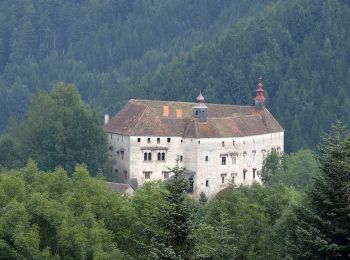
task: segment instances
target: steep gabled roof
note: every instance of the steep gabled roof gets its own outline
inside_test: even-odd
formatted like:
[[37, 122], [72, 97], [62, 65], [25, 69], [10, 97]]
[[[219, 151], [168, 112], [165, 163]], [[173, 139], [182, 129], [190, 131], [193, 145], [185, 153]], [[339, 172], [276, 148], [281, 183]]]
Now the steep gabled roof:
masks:
[[[106, 132], [135, 136], [177, 136], [195, 138], [234, 137], [238, 137], [271, 133], [280, 132], [284, 131], [277, 121], [266, 108], [260, 111], [256, 111], [254, 106], [246, 106], [215, 104], [205, 104], [208, 108], [208, 117], [207, 122], [203, 123], [194, 118], [192, 108], [196, 104], [188, 102], [165, 101], [147, 100], [130, 100], [105, 126]], [[164, 117], [164, 106], [168, 112]], [[179, 116], [176, 111], [181, 111]]]

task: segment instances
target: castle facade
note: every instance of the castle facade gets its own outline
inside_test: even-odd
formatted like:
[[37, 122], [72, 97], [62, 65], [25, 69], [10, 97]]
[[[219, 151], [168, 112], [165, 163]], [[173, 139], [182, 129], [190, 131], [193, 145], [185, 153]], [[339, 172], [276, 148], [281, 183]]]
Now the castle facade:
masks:
[[169, 169], [173, 168], [176, 164], [187, 169], [186, 174], [191, 184], [190, 190], [197, 198], [202, 191], [210, 198], [231, 183], [238, 185], [249, 185], [255, 182], [261, 183], [258, 173], [261, 169], [263, 161], [267, 154], [272, 151], [282, 153], [284, 149], [284, 130], [270, 112], [266, 108], [261, 79], [256, 89], [255, 106], [249, 106], [214, 104], [206, 104], [201, 92], [195, 103], [185, 102], [146, 100], [131, 100], [124, 106], [122, 110], [109, 120], [109, 116], [105, 116], [105, 128], [108, 134], [108, 139], [110, 154], [113, 161], [113, 170], [117, 176], [118, 182], [143, 184], [148, 181], [168, 179], [172, 174]]

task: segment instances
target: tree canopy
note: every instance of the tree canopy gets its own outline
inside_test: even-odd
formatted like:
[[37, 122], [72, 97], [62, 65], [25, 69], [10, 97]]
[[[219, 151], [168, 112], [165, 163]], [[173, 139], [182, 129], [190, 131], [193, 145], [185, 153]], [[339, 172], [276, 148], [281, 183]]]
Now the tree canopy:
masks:
[[[23, 120], [14, 121], [8, 126], [7, 135], [0, 140], [0, 156], [4, 158], [0, 162], [1, 166], [9, 168], [25, 162], [30, 158], [36, 161], [40, 169], [47, 170], [51, 170], [60, 166], [72, 173], [76, 164], [85, 163], [92, 174], [97, 174], [98, 170], [104, 170], [107, 166], [107, 135], [99, 124], [96, 114], [92, 113], [82, 101], [76, 88], [72, 85], [67, 85], [63, 83], [57, 83], [53, 89], [51, 94], [41, 92], [32, 98], [25, 116]], [[1, 149], [6, 146], [10, 149]]]

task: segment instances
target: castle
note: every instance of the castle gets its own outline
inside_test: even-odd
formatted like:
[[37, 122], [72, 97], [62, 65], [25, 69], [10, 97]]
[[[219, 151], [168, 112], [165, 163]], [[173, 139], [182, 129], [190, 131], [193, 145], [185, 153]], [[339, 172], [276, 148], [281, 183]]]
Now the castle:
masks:
[[255, 106], [248, 106], [217, 104], [206, 104], [204, 98], [200, 92], [195, 103], [185, 102], [146, 100], [130, 100], [112, 119], [105, 115], [105, 128], [108, 134], [109, 151], [113, 161], [113, 170], [117, 176], [118, 182], [129, 183], [133, 182], [141, 185], [148, 181], [168, 179], [172, 174], [168, 169], [174, 167], [177, 161], [181, 167], [185, 167], [191, 184], [191, 191], [197, 198], [202, 191], [210, 198], [230, 183], [238, 185], [249, 185], [255, 182], [261, 182], [257, 173], [262, 169], [263, 160], [270, 151], [283, 152], [284, 146], [284, 130], [270, 112], [266, 109], [263, 86], [261, 78], [256, 90]]

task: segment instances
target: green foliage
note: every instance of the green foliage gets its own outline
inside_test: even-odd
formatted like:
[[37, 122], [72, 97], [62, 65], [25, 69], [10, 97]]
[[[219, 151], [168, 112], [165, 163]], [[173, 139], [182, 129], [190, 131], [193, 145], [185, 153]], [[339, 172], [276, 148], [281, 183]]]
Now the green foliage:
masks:
[[274, 175], [276, 175], [279, 170], [281, 167], [281, 157], [274, 151], [273, 151], [267, 155], [263, 162], [263, 166], [260, 175], [260, 177], [264, 185], [268, 185], [272, 183], [272, 179]]
[[199, 225], [195, 232], [195, 256], [200, 259], [280, 259], [279, 252], [275, 239], [274, 227], [278, 220], [287, 209], [292, 200], [296, 196], [291, 196], [294, 191], [282, 186], [276, 186], [265, 188], [256, 184], [250, 187], [227, 188], [219, 194], [216, 199], [210, 201], [207, 206], [205, 218]]
[[126, 199], [106, 188], [105, 182], [91, 178], [85, 166], [77, 166], [74, 173], [73, 178], [69, 178], [64, 170], [58, 169], [53, 172], [40, 172], [34, 163], [30, 162], [24, 169], [17, 171], [5, 171], [0, 174], [0, 195], [1, 199], [0, 216], [0, 257], [6, 259], [46, 259], [58, 257], [63, 259], [123, 259], [122, 250], [125, 250], [125, 238], [123, 234], [125, 230], [132, 230], [130, 224], [135, 217], [135, 213]]
[[305, 197], [300, 204], [296, 205], [286, 221], [286, 237], [285, 248], [286, 254], [296, 259], [345, 259], [350, 257], [350, 243], [348, 237], [350, 233], [350, 208], [346, 190], [346, 186], [350, 179], [349, 171], [350, 167], [349, 159], [350, 155], [350, 135], [345, 136], [344, 127], [339, 123], [332, 127], [331, 133], [324, 138], [319, 157], [321, 171], [311, 186], [307, 189]]
[[149, 259], [187, 259], [192, 249], [193, 243], [191, 235], [194, 227], [194, 208], [194, 203], [190, 201], [186, 193], [189, 183], [185, 180], [184, 173], [184, 169], [177, 165], [170, 171], [174, 174], [165, 184], [166, 192], [162, 194], [164, 199], [163, 203], [159, 204], [157, 214], [154, 215], [154, 222], [157, 228], [156, 230], [150, 230], [151, 246], [149, 250]]
[[[107, 166], [107, 140], [106, 135], [97, 121], [96, 115], [89, 111], [87, 106], [83, 103], [77, 90], [73, 85], [66, 85], [63, 83], [57, 83], [50, 95], [46, 93], [40, 93], [32, 98], [25, 119], [17, 123], [12, 123], [8, 129], [8, 135], [3, 137], [0, 141], [0, 160], [4, 167], [16, 167], [22, 162], [32, 158], [37, 162], [40, 169], [47, 170], [52, 170], [59, 166], [63, 167], [70, 173], [72, 173], [76, 164], [81, 163], [85, 163], [92, 174], [96, 175], [99, 169], [105, 169]], [[4, 149], [6, 145], [9, 150]]]
[[262, 170], [260, 174], [264, 185], [269, 185], [282, 184], [296, 189], [301, 190], [308, 186], [312, 182], [313, 178], [319, 174], [319, 164], [312, 152], [309, 150], [300, 150], [296, 152], [289, 154], [284, 154], [280, 157], [277, 153], [273, 152], [266, 157], [263, 163]]
[[255, 13], [268, 4], [277, 0], [237, 0], [233, 1], [221, 0], [216, 1], [206, 0], [198, 1], [170, 0], [156, 1], [150, 0], [142, 1], [138, 0], [94, 1], [6, 0], [0, 2], [0, 101], [2, 109], [0, 111], [0, 130], [4, 129], [9, 116], [22, 117], [29, 97], [39, 90], [50, 90], [54, 82], [61, 81], [74, 83], [84, 99], [101, 112], [115, 112], [131, 97], [138, 96], [138, 92], [130, 84], [134, 79], [162, 66], [176, 56], [181, 55], [196, 45], [214, 39], [240, 18]]

